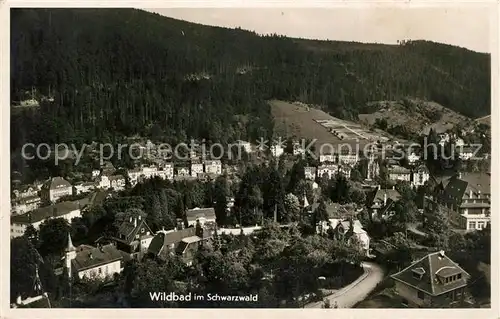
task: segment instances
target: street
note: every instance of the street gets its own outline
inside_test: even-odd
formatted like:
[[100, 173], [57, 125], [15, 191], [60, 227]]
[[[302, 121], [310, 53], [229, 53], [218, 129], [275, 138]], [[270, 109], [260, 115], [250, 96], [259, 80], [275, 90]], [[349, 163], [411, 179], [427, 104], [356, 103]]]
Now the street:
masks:
[[[357, 303], [363, 300], [376, 286], [384, 277], [384, 272], [382, 268], [375, 263], [367, 262], [363, 262], [362, 266], [364, 270], [364, 273], [357, 280], [333, 294], [326, 297], [330, 302], [332, 309], [337, 301], [338, 308], [351, 308]], [[305, 308], [322, 308], [324, 303], [323, 301], [311, 303], [306, 305]]]

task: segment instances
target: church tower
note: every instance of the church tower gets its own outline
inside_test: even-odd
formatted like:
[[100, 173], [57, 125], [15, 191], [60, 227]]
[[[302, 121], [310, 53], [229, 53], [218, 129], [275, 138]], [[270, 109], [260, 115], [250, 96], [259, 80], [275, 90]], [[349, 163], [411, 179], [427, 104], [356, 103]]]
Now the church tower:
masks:
[[76, 258], [76, 250], [72, 243], [72, 240], [70, 235], [68, 232], [68, 244], [66, 249], [65, 250], [65, 266], [68, 274], [68, 278], [72, 279], [71, 278], [72, 276], [71, 265], [71, 261]]
[[376, 178], [380, 174], [380, 170], [379, 165], [373, 153], [371, 153], [370, 156], [367, 169], [367, 180], [372, 180]]

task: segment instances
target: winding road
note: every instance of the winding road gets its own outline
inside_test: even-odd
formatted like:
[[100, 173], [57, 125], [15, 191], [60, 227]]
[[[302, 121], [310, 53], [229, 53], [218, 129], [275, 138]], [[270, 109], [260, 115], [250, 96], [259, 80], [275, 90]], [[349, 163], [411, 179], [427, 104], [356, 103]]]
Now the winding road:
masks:
[[[371, 262], [363, 262], [362, 266], [364, 270], [364, 274], [347, 286], [324, 298], [329, 300], [332, 309], [337, 302], [338, 308], [351, 308], [356, 304], [361, 301], [376, 287], [379, 282], [381, 282], [384, 276], [384, 270], [378, 265]], [[325, 302], [322, 301], [306, 304], [304, 308], [322, 308], [324, 303]]]

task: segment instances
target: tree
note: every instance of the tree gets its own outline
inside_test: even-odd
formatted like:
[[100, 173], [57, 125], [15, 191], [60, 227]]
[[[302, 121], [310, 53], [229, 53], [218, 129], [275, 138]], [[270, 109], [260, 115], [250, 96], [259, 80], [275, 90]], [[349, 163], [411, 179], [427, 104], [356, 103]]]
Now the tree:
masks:
[[23, 235], [23, 237], [24, 237], [29, 240], [33, 247], [38, 247], [39, 243], [39, 237], [38, 232], [31, 224], [29, 225], [28, 225]]
[[329, 220], [329, 216], [327, 211], [326, 204], [323, 198], [322, 198], [319, 203], [318, 207], [316, 208], [314, 212], [315, 220], [318, 222], [323, 221], [327, 221]]
[[299, 218], [300, 211], [301, 209], [298, 197], [291, 193], [290, 193], [285, 196], [285, 200], [284, 203], [286, 215], [285, 220], [287, 222], [293, 221], [297, 221]]
[[230, 195], [228, 182], [226, 176], [220, 176], [216, 179], [214, 188], [215, 194], [215, 211], [217, 219], [217, 225], [225, 225], [227, 221], [227, 199]]
[[61, 218], [56, 218], [54, 219], [49, 219], [43, 222], [40, 226], [39, 235], [40, 243], [40, 247], [39, 251], [42, 256], [46, 256], [50, 254], [61, 255], [67, 246], [67, 241], [68, 235], [71, 231], [70, 225], [65, 219]]
[[33, 285], [36, 272], [36, 269], [40, 263], [41, 259], [34, 247], [28, 239], [23, 236], [14, 238], [11, 241], [10, 266], [10, 296], [11, 302], [14, 302], [18, 296], [27, 297], [33, 293]]

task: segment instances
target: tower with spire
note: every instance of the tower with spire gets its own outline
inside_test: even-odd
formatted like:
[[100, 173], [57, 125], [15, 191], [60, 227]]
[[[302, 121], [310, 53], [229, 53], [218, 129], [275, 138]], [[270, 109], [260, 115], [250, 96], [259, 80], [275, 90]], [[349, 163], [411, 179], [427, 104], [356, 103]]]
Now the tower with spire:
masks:
[[71, 280], [72, 272], [71, 261], [76, 258], [76, 248], [73, 246], [71, 237], [69, 233], [68, 234], [68, 242], [67, 246], [65, 250], [65, 265], [67, 272], [68, 276]]

